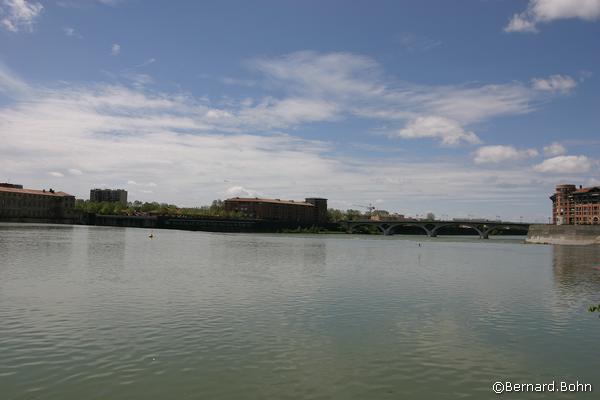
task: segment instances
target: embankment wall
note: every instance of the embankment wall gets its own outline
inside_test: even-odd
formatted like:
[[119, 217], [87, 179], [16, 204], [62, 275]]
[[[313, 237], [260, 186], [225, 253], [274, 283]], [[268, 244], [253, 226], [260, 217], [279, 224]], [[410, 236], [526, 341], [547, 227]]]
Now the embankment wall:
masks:
[[600, 245], [600, 225], [539, 225], [530, 225], [526, 241], [528, 243], [552, 244], [571, 245], [589, 245], [596, 244]]

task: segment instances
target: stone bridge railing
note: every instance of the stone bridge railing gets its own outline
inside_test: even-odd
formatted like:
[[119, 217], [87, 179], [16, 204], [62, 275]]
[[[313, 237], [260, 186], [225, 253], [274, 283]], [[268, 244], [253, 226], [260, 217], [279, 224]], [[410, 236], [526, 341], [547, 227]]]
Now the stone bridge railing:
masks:
[[384, 221], [359, 220], [355, 221], [343, 221], [339, 223], [346, 228], [348, 233], [353, 233], [356, 228], [360, 226], [375, 226], [385, 235], [392, 235], [397, 227], [406, 227], [411, 226], [421, 228], [430, 237], [436, 237], [440, 228], [448, 227], [469, 228], [475, 230], [482, 239], [488, 239], [491, 233], [501, 230], [528, 230], [529, 224], [525, 223], [501, 222], [495, 222], [487, 221], [483, 222], [469, 221]]

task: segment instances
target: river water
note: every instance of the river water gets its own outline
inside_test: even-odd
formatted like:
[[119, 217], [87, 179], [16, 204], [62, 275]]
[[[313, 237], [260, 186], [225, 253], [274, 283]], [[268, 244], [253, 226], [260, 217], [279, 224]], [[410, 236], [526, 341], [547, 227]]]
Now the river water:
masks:
[[[599, 392], [600, 318], [586, 311], [590, 304], [600, 302], [600, 262], [600, 246], [565, 247], [521, 244], [522, 239], [433, 238], [396, 236], [227, 234], [157, 230], [152, 240], [144, 229], [73, 226], [0, 224], [0, 399], [477, 399], [496, 398], [491, 385], [498, 380], [518, 383], [589, 382]], [[505, 393], [504, 398], [598, 398], [593, 393], [563, 394]]]

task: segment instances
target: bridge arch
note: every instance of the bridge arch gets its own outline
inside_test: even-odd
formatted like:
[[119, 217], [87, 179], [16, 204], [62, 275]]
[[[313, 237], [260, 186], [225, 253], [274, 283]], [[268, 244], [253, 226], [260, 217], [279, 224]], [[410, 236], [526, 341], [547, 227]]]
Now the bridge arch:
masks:
[[506, 225], [493, 225], [484, 230], [484, 234], [487, 238], [494, 230], [499, 230], [508, 231], [513, 230], [522, 231], [524, 230], [522, 226], [518, 225], [504, 224]]
[[385, 233], [387, 235], [391, 235], [394, 233], [394, 229], [398, 227], [415, 227], [419, 228], [423, 230], [427, 236], [432, 236], [432, 230], [428, 229], [425, 224], [405, 223], [396, 223], [394, 224], [390, 224]]
[[459, 224], [441, 224], [434, 227], [431, 234], [434, 238], [438, 235], [438, 231], [443, 228], [446, 227], [450, 227], [469, 228], [475, 230], [481, 238], [485, 238], [486, 239], [488, 238], [488, 234], [491, 229], [488, 231], [483, 230], [483, 232], [477, 225], [473, 224], [470, 224], [463, 223]]
[[387, 224], [375, 224], [367, 222], [361, 223], [362, 222], [358, 222], [356, 223], [352, 223], [348, 224], [348, 233], [355, 233], [355, 229], [362, 226], [370, 227], [374, 226], [378, 228], [381, 233], [385, 235], [387, 230]]

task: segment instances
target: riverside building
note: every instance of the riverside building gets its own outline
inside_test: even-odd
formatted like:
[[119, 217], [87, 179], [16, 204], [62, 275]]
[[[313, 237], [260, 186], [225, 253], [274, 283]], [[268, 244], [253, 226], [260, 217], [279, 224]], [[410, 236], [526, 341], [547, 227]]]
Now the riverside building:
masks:
[[291, 224], [296, 224], [304, 226], [319, 225], [324, 225], [327, 221], [327, 199], [321, 198], [307, 198], [303, 201], [257, 198], [244, 198], [237, 197], [225, 200], [224, 205], [226, 211], [237, 212], [252, 218], [270, 220]]
[[127, 191], [122, 189], [101, 189], [95, 188], [90, 190], [90, 201], [95, 202], [118, 202], [125, 206], [127, 205]]
[[600, 224], [600, 186], [583, 188], [582, 186], [577, 187], [571, 184], [561, 184], [556, 187], [556, 191], [550, 198], [553, 203], [553, 224], [558, 225], [595, 225]]
[[57, 192], [52, 189], [44, 190], [24, 189], [22, 185], [0, 183], [0, 218], [10, 220], [27, 219], [54, 220], [65, 219], [74, 217], [75, 197], [64, 192]]

